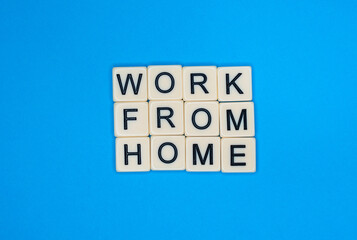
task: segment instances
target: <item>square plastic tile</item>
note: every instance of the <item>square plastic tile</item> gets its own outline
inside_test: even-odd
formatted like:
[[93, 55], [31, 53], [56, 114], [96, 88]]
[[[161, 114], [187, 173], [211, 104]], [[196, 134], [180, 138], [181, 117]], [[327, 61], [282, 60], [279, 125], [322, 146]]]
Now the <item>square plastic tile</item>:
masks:
[[219, 106], [217, 101], [212, 101], [210, 102], [185, 102], [185, 132], [186, 136], [219, 136]]
[[116, 172], [135, 172], [150, 171], [150, 144], [149, 137], [140, 137], [136, 138], [116, 138]]
[[183, 101], [150, 101], [149, 105], [150, 119], [150, 135], [180, 135], [184, 134], [184, 120], [183, 105]]
[[231, 103], [220, 103], [220, 131], [221, 137], [251, 137], [255, 135], [254, 114], [254, 106], [253, 102], [237, 102]]
[[217, 70], [216, 66], [197, 66], [195, 67], [183, 67], [183, 83], [184, 101], [204, 101], [217, 100]]
[[218, 71], [218, 97], [219, 101], [252, 101], [252, 78], [251, 67], [219, 67], [217, 73]]
[[147, 67], [114, 67], [112, 73], [113, 71], [113, 101], [117, 102], [128, 101], [147, 101]]
[[221, 156], [222, 172], [256, 172], [256, 143], [255, 138], [221, 138]]
[[190, 171], [194, 172], [195, 171], [200, 172], [205, 171], [209, 172], [210, 171], [220, 171], [220, 137], [186, 137], [186, 171]]
[[185, 170], [185, 136], [151, 136], [151, 170]]
[[114, 103], [114, 129], [116, 137], [129, 136], [149, 136], [149, 127], [148, 106], [148, 102], [126, 102], [124, 103]]
[[178, 65], [164, 65], [160, 66], [148, 66], [148, 92], [149, 100], [181, 100], [183, 95], [182, 91], [182, 66]]

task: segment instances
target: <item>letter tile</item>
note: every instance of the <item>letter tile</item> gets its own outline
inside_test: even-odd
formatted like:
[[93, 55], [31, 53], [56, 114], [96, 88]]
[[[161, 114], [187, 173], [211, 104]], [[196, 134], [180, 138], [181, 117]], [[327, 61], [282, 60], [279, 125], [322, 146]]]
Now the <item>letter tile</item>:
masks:
[[202, 101], [217, 100], [217, 70], [216, 66], [197, 66], [195, 67], [183, 67], [183, 77], [184, 99], [186, 101]]
[[123, 103], [114, 103], [114, 129], [116, 137], [129, 136], [149, 136], [149, 130], [148, 123], [149, 119], [148, 114], [148, 102], [127, 102]]
[[114, 67], [113, 70], [113, 101], [117, 102], [128, 101], [147, 101], [147, 67]]
[[218, 112], [219, 107], [217, 101], [212, 101], [208, 102], [185, 102], [185, 132], [186, 136], [219, 136], [219, 110]]
[[163, 65], [161, 66], [148, 66], [148, 88], [149, 100], [182, 100], [182, 66], [178, 65]]
[[218, 67], [218, 97], [219, 101], [252, 101], [252, 78], [251, 67]]
[[213, 171], [220, 171], [220, 137], [186, 137], [186, 171], [195, 172], [208, 171], [206, 172]]
[[132, 137], [128, 138], [116, 138], [116, 172], [135, 172], [150, 171], [150, 144], [149, 137], [139, 137], [135, 138]]
[[180, 135], [184, 134], [184, 120], [183, 105], [183, 101], [150, 101], [149, 105], [150, 111], [150, 135]]
[[255, 138], [221, 138], [221, 164], [222, 172], [256, 172], [256, 143]]
[[185, 170], [185, 136], [151, 136], [151, 170]]
[[254, 116], [254, 102], [231, 102], [229, 103], [220, 103], [220, 129], [221, 137], [252, 137], [255, 135]]

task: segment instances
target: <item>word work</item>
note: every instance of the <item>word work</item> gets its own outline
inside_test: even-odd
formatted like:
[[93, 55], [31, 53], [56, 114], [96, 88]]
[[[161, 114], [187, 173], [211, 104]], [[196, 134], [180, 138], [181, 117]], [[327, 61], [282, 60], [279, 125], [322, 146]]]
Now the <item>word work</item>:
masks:
[[159, 66], [139, 67], [114, 67], [112, 76], [113, 86], [114, 116], [114, 134], [116, 138], [116, 172], [138, 172], [154, 170], [185, 170], [191, 172], [256, 172], [256, 148], [254, 114], [254, 104], [252, 100], [252, 76], [251, 67], [182, 66], [178, 65], [163, 65]]

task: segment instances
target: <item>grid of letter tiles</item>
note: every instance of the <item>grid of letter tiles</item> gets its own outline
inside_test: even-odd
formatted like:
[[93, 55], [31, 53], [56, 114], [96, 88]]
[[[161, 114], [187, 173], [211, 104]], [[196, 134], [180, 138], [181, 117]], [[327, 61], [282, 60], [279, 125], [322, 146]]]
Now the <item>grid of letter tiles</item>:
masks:
[[166, 65], [162, 66], [136, 67], [113, 67], [114, 130], [116, 138], [116, 171], [121, 172], [134, 172], [156, 170], [185, 170], [191, 172], [197, 171], [248, 172], [256, 172], [256, 150], [254, 120], [254, 105], [252, 101], [252, 78], [251, 67], [226, 67], [206, 66], [183, 67], [179, 65]]

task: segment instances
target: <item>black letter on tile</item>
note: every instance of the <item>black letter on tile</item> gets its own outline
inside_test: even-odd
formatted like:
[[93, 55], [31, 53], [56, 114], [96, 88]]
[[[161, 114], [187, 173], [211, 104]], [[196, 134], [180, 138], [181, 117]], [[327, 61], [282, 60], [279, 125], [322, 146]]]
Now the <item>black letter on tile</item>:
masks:
[[131, 120], [137, 120], [137, 118], [135, 117], [128, 117], [127, 114], [129, 112], [138, 112], [138, 109], [134, 109], [134, 108], [132, 109], [123, 109], [124, 121], [124, 130], [127, 130], [128, 128], [128, 121]]
[[246, 162], [235, 162], [234, 159], [236, 157], [244, 157], [245, 155], [245, 153], [236, 153], [233, 151], [237, 148], [246, 148], [246, 145], [231, 145], [230, 149], [231, 161], [231, 166], [246, 166]]
[[243, 94], [243, 92], [238, 86], [235, 82], [242, 74], [243, 73], [238, 73], [230, 82], [229, 78], [229, 74], [226, 74], [226, 94], [230, 94], [230, 86], [233, 85], [238, 92], [239, 94]]
[[193, 165], [197, 165], [197, 157], [198, 155], [201, 164], [204, 165], [205, 165], [206, 161], [209, 155], [210, 160], [209, 164], [212, 165], [213, 165], [213, 144], [208, 144], [205, 154], [203, 158], [202, 155], [199, 149], [198, 144], [193, 144]]
[[[170, 73], [166, 72], [160, 72], [162, 73], [158, 74], [155, 80], [155, 85], [158, 91], [162, 93], [168, 93], [172, 91], [175, 85], [175, 81], [173, 76]], [[162, 90], [159, 86], [159, 78], [164, 75], [170, 76], [169, 77], [171, 81], [171, 85], [170, 88], [166, 90]]]
[[[210, 112], [206, 109], [202, 108], [198, 108], [200, 109], [197, 109], [193, 112], [192, 117], [192, 122], [195, 127], [200, 130], [207, 129], [210, 125], [212, 120]], [[198, 126], [196, 122], [195, 117], [198, 112], [199, 112], [202, 111], [206, 113], [208, 118], [207, 124], [203, 126]]]
[[141, 144], [137, 144], [137, 151], [135, 152], [128, 152], [128, 144], [124, 144], [124, 151], [125, 165], [126, 165], [130, 164], [128, 162], [128, 157], [131, 156], [137, 156], [138, 160], [138, 165], [141, 165]]
[[234, 126], [235, 130], [239, 130], [240, 126], [243, 120], [244, 130], [247, 130], [247, 118], [246, 109], [242, 109], [238, 122], [236, 123], [235, 119], [231, 110], [227, 110], [227, 130], [231, 130], [231, 125], [230, 123], [232, 122]]
[[[157, 110], [157, 127], [160, 128], [161, 128], [161, 119], [163, 119], [167, 120], [167, 121], [172, 128], [175, 128], [175, 126], [171, 120], [170, 119], [173, 115], [174, 113], [172, 108], [168, 107], [158, 107]], [[161, 116], [161, 110], [165, 110], [169, 111], [169, 115], [165, 116]]]
[[124, 85], [123, 87], [122, 81], [120, 75], [121, 74], [117, 74], [117, 78], [122, 95], [124, 95], [126, 94], [129, 83], [130, 82], [133, 89], [134, 94], [137, 95], [139, 91], [140, 85], [142, 78], [143, 73], [140, 73], [138, 79], [136, 87], [133, 79], [132, 74], [128, 74]]
[[[172, 163], [177, 159], [178, 153], [177, 147], [172, 143], [170, 142], [164, 142], [166, 143], [161, 144], [158, 150], [158, 155], [160, 160], [164, 163], [168, 164]], [[172, 147], [174, 151], [174, 155], [172, 159], [170, 160], [165, 160], [162, 156], [162, 152], [161, 154], [163, 147], [165, 147], [167, 145]]]
[[[194, 87], [195, 85], [199, 85], [206, 94], [208, 94], [209, 93], [205, 86], [204, 85], [207, 81], [207, 76], [205, 74], [201, 73], [191, 73], [190, 77], [191, 83], [191, 94], [194, 94]], [[194, 81], [195, 76], [196, 77], [201, 77], [204, 79], [201, 81]]]

